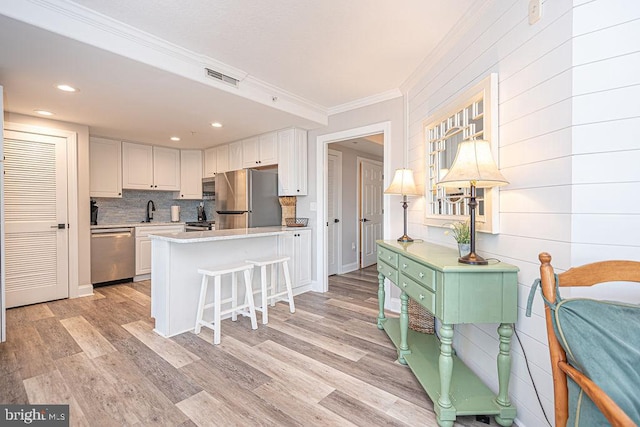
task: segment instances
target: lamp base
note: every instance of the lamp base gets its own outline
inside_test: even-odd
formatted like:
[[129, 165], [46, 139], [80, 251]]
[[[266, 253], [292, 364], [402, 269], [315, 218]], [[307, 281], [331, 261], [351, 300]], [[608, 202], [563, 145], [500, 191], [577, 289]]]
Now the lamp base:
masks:
[[488, 261], [483, 258], [475, 253], [476, 252], [470, 252], [470, 253], [462, 257], [458, 257], [458, 262], [466, 264], [475, 265], [487, 265]]
[[412, 242], [415, 240], [411, 238], [406, 234], [405, 234], [396, 240], [399, 242]]

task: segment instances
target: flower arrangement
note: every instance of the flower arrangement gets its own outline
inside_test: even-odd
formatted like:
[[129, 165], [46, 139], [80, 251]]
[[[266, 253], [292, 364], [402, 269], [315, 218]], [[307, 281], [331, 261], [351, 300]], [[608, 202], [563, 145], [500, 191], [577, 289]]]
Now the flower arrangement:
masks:
[[450, 230], [445, 231], [445, 234], [451, 234], [458, 244], [469, 244], [471, 236], [470, 233], [470, 225], [468, 221], [465, 222], [459, 222], [448, 224], [450, 229]]

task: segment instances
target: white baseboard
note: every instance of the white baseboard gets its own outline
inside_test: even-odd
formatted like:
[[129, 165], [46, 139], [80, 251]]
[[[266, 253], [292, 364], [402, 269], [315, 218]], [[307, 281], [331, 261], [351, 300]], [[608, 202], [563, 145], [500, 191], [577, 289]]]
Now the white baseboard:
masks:
[[90, 296], [94, 295], [93, 290], [93, 286], [90, 284], [86, 284], [84, 285], [80, 285], [78, 288], [78, 292], [76, 297], [73, 298], [81, 297]]
[[310, 284], [294, 288], [292, 290], [294, 296], [313, 290], [313, 282]]
[[354, 263], [343, 265], [341, 266], [340, 273], [338, 274], [343, 274], [358, 270], [359, 268], [359, 264], [358, 262], [354, 262]]
[[136, 276], [133, 278], [133, 282], [143, 281], [146, 280], [150, 280], [151, 278], [150, 272], [149, 274], [140, 275]]

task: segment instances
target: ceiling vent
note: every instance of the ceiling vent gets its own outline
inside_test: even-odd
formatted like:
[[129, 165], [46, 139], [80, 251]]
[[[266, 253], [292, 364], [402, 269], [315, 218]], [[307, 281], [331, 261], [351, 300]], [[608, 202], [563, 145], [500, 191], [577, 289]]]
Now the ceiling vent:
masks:
[[239, 80], [215, 70], [207, 68], [205, 68], [206, 73], [208, 77], [212, 78], [217, 80], [231, 85], [235, 87], [238, 87]]

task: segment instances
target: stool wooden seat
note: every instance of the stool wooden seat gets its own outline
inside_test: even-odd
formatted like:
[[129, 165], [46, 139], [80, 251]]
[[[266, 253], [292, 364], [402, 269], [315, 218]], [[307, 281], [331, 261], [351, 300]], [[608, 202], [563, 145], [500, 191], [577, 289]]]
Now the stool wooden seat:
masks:
[[[262, 324], [268, 324], [268, 304], [274, 305], [277, 300], [288, 301], [291, 314], [295, 312], [295, 307], [293, 298], [292, 287], [288, 266], [288, 262], [291, 258], [287, 256], [279, 256], [277, 257], [271, 257], [257, 258], [246, 260], [246, 262], [260, 268], [260, 289], [253, 293], [261, 293], [261, 303], [259, 307], [254, 308], [262, 313]], [[281, 265], [284, 275], [286, 289], [283, 291], [278, 291], [277, 270], [277, 265]], [[271, 280], [267, 283], [267, 266], [271, 266]]]
[[[251, 280], [251, 271], [254, 265], [247, 263], [238, 263], [217, 267], [213, 269], [200, 268], [197, 273], [202, 274], [202, 280], [195, 327], [195, 334], [200, 333], [202, 325], [214, 330], [213, 345], [220, 344], [220, 322], [222, 316], [230, 313], [233, 321], [237, 320], [237, 314], [250, 317], [251, 321], [252, 329], [257, 329], [257, 325]], [[221, 299], [222, 276], [227, 274], [231, 274], [231, 298]], [[237, 273], [243, 273], [243, 278], [245, 285], [245, 299], [243, 304], [238, 305], [237, 296]], [[211, 277], [213, 278], [214, 294], [213, 303], [205, 304], [209, 283]], [[209, 322], [203, 319], [204, 310], [212, 307], [214, 308], [213, 321]], [[222, 311], [223, 304], [231, 303], [231, 307]]]

